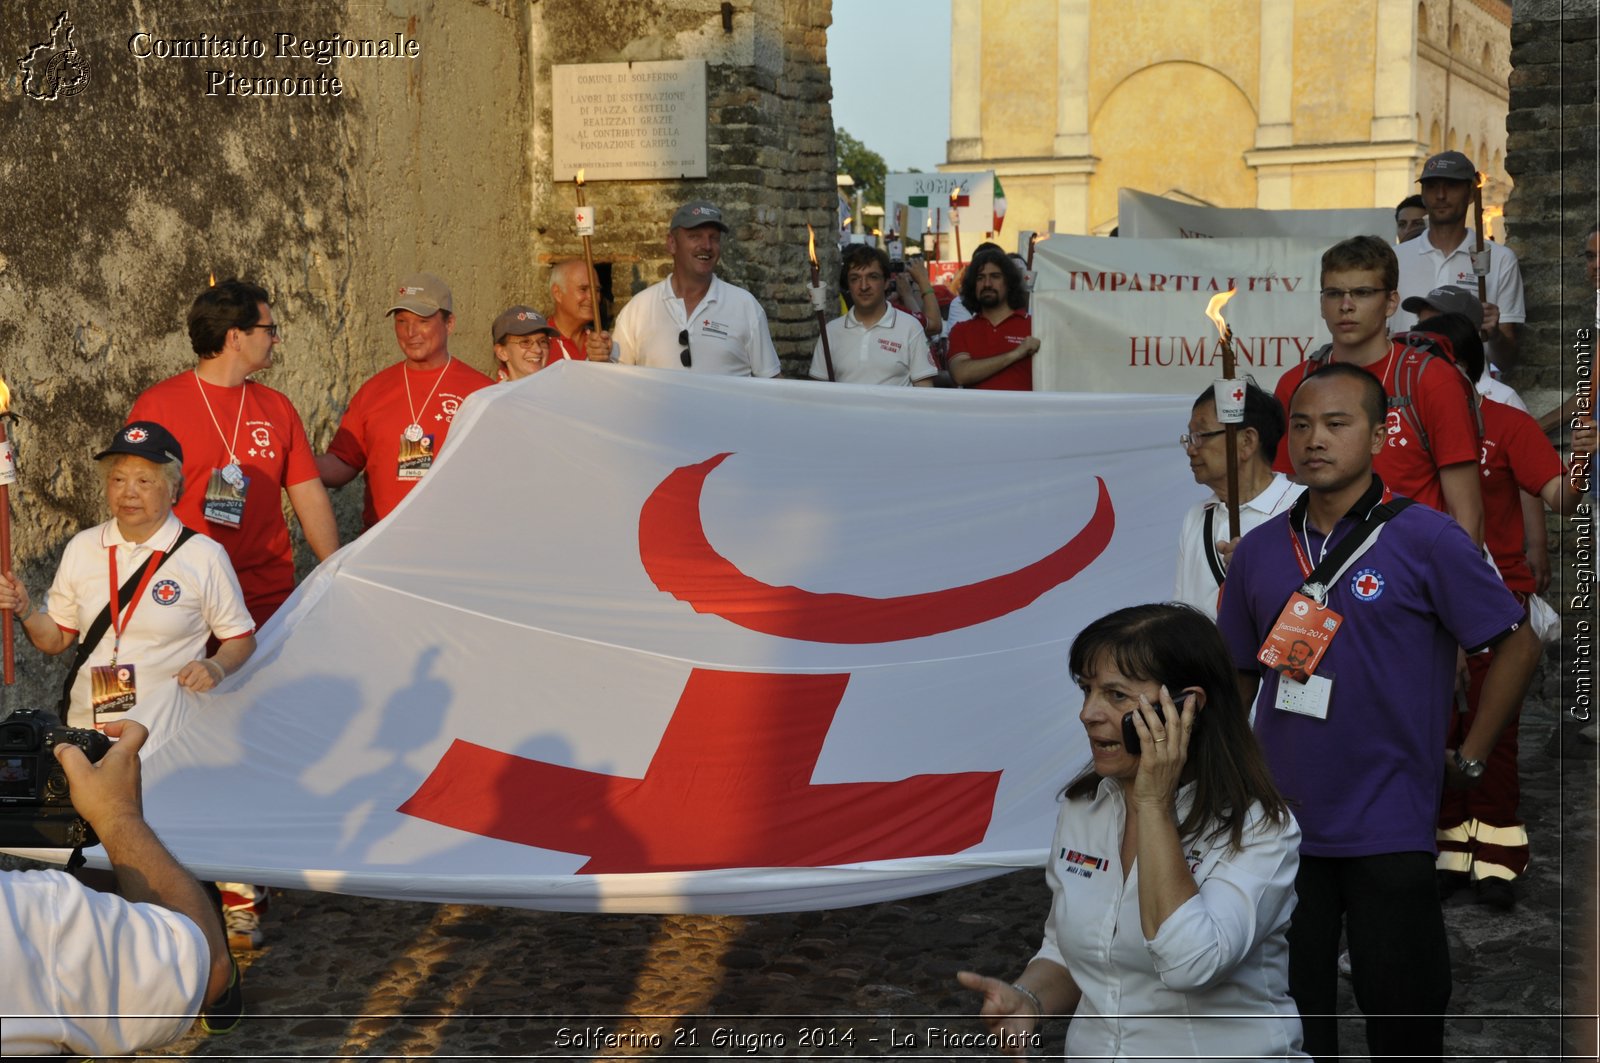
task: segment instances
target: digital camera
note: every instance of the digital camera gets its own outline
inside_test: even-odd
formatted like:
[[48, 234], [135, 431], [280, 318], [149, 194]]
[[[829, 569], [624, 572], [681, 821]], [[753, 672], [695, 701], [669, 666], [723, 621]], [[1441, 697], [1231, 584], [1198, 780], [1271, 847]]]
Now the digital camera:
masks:
[[94, 831], [72, 806], [66, 775], [54, 756], [53, 747], [64, 742], [78, 746], [91, 762], [98, 762], [110, 748], [110, 740], [98, 731], [66, 727], [54, 713], [36, 710], [19, 710], [0, 720], [0, 847], [14, 848], [37, 847], [62, 848], [90, 847], [99, 843]]

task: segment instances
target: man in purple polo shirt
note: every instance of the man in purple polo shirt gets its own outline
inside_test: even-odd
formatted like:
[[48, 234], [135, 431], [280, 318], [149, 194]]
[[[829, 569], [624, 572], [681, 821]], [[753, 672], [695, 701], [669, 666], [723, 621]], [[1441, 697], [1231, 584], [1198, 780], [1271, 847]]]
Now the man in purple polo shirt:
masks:
[[[1277, 783], [1303, 829], [1295, 916], [1290, 931], [1290, 989], [1302, 1013], [1306, 1050], [1322, 1061], [1337, 1058], [1337, 958], [1342, 924], [1347, 934], [1356, 999], [1365, 1014], [1372, 1056], [1442, 1057], [1443, 1014], [1451, 993], [1449, 953], [1434, 877], [1434, 824], [1443, 783], [1471, 785], [1516, 703], [1540, 648], [1517, 602], [1457, 523], [1429, 507], [1411, 504], [1389, 519], [1321, 590], [1309, 585], [1311, 573], [1389, 497], [1371, 464], [1385, 444], [1385, 394], [1375, 376], [1337, 362], [1302, 381], [1290, 403], [1288, 447], [1296, 474], [1308, 489], [1296, 506], [1245, 535], [1234, 554], [1218, 620], [1237, 668], [1247, 704], [1262, 686], [1255, 727]], [[1257, 659], [1276, 626], [1309, 615], [1312, 620], [1338, 619], [1337, 629], [1306, 683], [1292, 681]], [[1458, 750], [1445, 749], [1458, 645], [1472, 651], [1496, 647], [1478, 717]], [[1290, 598], [1303, 588], [1310, 602]]]

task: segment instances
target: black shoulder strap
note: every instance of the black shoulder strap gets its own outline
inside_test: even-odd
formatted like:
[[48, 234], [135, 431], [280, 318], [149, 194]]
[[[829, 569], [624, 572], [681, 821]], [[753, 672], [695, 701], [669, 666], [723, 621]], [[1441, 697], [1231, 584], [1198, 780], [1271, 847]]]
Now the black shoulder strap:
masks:
[[[109, 601], [88, 628], [78, 648], [64, 679], [62, 692], [57, 713], [64, 721], [69, 710], [71, 690], [77, 674], [103, 637], [111, 622]], [[155, 555], [151, 555], [132, 573], [117, 594], [120, 601], [127, 601], [133, 594]], [[196, 534], [193, 529], [183, 526], [170, 549], [164, 552], [156, 567], [156, 571], [186, 542]]]
[[1225, 571], [1216, 550], [1214, 527], [1214, 517], [1218, 507], [1209, 505], [1205, 510], [1203, 529], [1203, 545], [1206, 558], [1215, 581], [1220, 588], [1223, 584], [1225, 579]]
[[[1328, 591], [1341, 575], [1352, 559], [1381, 530], [1383, 525], [1414, 503], [1410, 498], [1395, 496], [1387, 502], [1372, 506], [1365, 519], [1348, 533], [1331, 552], [1326, 554], [1306, 579], [1300, 591], [1320, 602], [1325, 600]], [[1303, 493], [1291, 509], [1291, 529], [1297, 524], [1303, 529], [1307, 510], [1307, 495]], [[1374, 485], [1381, 491], [1381, 482]]]

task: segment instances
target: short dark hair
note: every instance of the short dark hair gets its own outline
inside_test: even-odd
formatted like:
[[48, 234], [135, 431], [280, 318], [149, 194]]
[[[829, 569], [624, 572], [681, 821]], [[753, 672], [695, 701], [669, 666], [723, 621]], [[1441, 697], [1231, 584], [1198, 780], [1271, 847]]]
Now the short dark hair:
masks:
[[[1281, 441], [1286, 432], [1287, 420], [1282, 403], [1271, 393], [1267, 392], [1252, 380], [1247, 380], [1244, 418], [1241, 428], [1251, 428], [1256, 431], [1261, 458], [1269, 466], [1275, 462]], [[1213, 389], [1209, 387], [1199, 394], [1192, 405], [1192, 411], [1207, 403], [1215, 404]]]
[[[1231, 657], [1215, 622], [1194, 608], [1182, 603], [1153, 603], [1122, 608], [1091, 623], [1074, 640], [1069, 652], [1069, 671], [1076, 680], [1107, 661], [1127, 678], [1164, 684], [1176, 702], [1185, 687], [1198, 687], [1205, 693], [1205, 705], [1195, 714], [1184, 775], [1195, 782], [1194, 799], [1177, 829], [1184, 840], [1228, 836], [1233, 849], [1243, 848], [1243, 833], [1253, 804], [1259, 804], [1267, 821], [1280, 825], [1288, 821], [1288, 808], [1273, 781], [1249, 722], [1248, 712], [1239, 692]], [[1099, 785], [1091, 770], [1066, 788], [1069, 799], [1088, 794]]]
[[1399, 216], [1401, 211], [1409, 208], [1416, 208], [1426, 210], [1426, 204], [1423, 198], [1420, 194], [1413, 194], [1408, 196], [1399, 203], [1395, 209], [1395, 220], [1399, 222]]
[[224, 347], [228, 331], [232, 329], [247, 329], [257, 324], [259, 316], [259, 304], [271, 304], [267, 291], [261, 286], [234, 278], [230, 278], [206, 289], [194, 301], [187, 315], [187, 328], [193, 351], [203, 359], [216, 357]]
[[886, 279], [890, 276], [891, 270], [890, 260], [886, 252], [874, 245], [868, 244], [852, 244], [846, 246], [841, 255], [839, 278], [839, 288], [841, 293], [845, 293], [846, 303], [853, 303], [848, 294], [849, 284], [849, 273], [854, 269], [859, 269], [876, 264]]
[[1342, 377], [1350, 377], [1359, 381], [1362, 385], [1361, 405], [1372, 426], [1380, 426], [1386, 423], [1387, 393], [1383, 384], [1377, 377], [1360, 367], [1348, 363], [1330, 362], [1313, 373], [1308, 372], [1296, 386], [1290, 400], [1290, 410], [1292, 414], [1294, 396], [1308, 383], [1314, 380], [1336, 379]]
[[1435, 313], [1418, 321], [1414, 327], [1416, 331], [1434, 334], [1443, 338], [1449, 343], [1455, 358], [1474, 383], [1482, 376], [1485, 367], [1486, 353], [1477, 328], [1463, 314], [1452, 313]]
[[1022, 271], [1006, 252], [994, 245], [988, 245], [974, 254], [967, 267], [961, 282], [960, 299], [969, 311], [975, 314], [980, 310], [976, 295], [977, 277], [982, 268], [991, 264], [997, 265], [1004, 277], [1007, 290], [1007, 304], [1011, 310], [1019, 310], [1027, 305], [1028, 296]]
[[1398, 286], [1398, 259], [1390, 243], [1385, 239], [1372, 235], [1360, 235], [1337, 243], [1325, 251], [1321, 259], [1321, 283], [1329, 272], [1339, 271], [1372, 270], [1379, 272], [1385, 289], [1393, 292]]

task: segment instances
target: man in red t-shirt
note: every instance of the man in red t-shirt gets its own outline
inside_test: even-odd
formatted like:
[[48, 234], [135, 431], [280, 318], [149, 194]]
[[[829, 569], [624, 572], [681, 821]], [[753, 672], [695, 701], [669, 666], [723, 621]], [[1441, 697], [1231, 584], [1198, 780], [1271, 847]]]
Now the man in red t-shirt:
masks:
[[186, 324], [198, 365], [149, 388], [135, 400], [128, 421], [157, 421], [172, 432], [184, 449], [184, 488], [173, 511], [184, 524], [222, 544], [237, 575], [249, 611], [259, 629], [291, 593], [296, 583], [290, 536], [281, 506], [282, 492], [286, 492], [310, 548], [320, 562], [340, 546], [333, 511], [300, 417], [285, 395], [248, 378], [270, 367], [279, 338], [266, 291], [255, 284], [231, 279], [204, 290], [190, 308]]
[[[1411, 408], [1430, 438], [1426, 448], [1406, 417], [1392, 404], [1388, 412], [1386, 445], [1374, 460], [1374, 470], [1391, 490], [1450, 514], [1480, 546], [1483, 540], [1483, 509], [1479, 482], [1477, 425], [1466, 383], [1457, 369], [1442, 359], [1431, 359], [1410, 392]], [[1392, 246], [1376, 236], [1359, 236], [1341, 242], [1326, 250], [1321, 261], [1321, 314], [1333, 337], [1329, 360], [1356, 365], [1379, 379], [1392, 402], [1396, 395], [1395, 373], [1402, 346], [1389, 340], [1386, 321], [1398, 307], [1398, 263]], [[1287, 371], [1278, 382], [1276, 394], [1285, 405], [1313, 364], [1308, 361]], [[1294, 472], [1282, 454], [1273, 468], [1286, 473]]]
[[982, 249], [975, 254], [964, 275], [960, 297], [975, 317], [956, 325], [950, 333], [948, 367], [956, 383], [962, 387], [1029, 391], [1033, 389], [1031, 357], [1039, 350], [1039, 341], [1031, 335], [1031, 318], [1023, 309], [1028, 303], [1023, 275], [1014, 262], [1000, 249]]
[[[1529, 841], [1519, 809], [1518, 738], [1520, 703], [1485, 760], [1479, 785], [1469, 790], [1444, 790], [1437, 828], [1440, 889], [1447, 892], [1472, 881], [1480, 902], [1504, 910], [1514, 905], [1512, 882], [1522, 874], [1529, 861]], [[1485, 521], [1485, 542], [1506, 586], [1526, 604], [1536, 592], [1536, 581], [1526, 553], [1523, 491], [1538, 498], [1558, 513], [1574, 512], [1582, 495], [1568, 488], [1568, 475], [1559, 455], [1529, 413], [1487, 398], [1482, 401], [1483, 435], [1480, 462]], [[1423, 307], [1416, 329], [1445, 337], [1469, 375], [1482, 375], [1485, 357], [1476, 316], [1476, 297], [1468, 295], [1462, 312], [1436, 313], [1432, 306]], [[1469, 657], [1468, 713], [1453, 715], [1446, 745], [1455, 748], [1474, 720], [1493, 651]], [[1593, 427], [1574, 431], [1575, 466], [1593, 449]]]
[[329, 450], [315, 459], [325, 486], [338, 489], [364, 472], [364, 526], [369, 528], [391, 512], [424, 477], [443, 444], [458, 408], [469, 394], [493, 383], [487, 376], [453, 359], [447, 343], [455, 325], [451, 292], [441, 279], [431, 274], [417, 274], [403, 280], [387, 315], [393, 316], [395, 333], [404, 360], [375, 374], [357, 391], [344, 415]]

